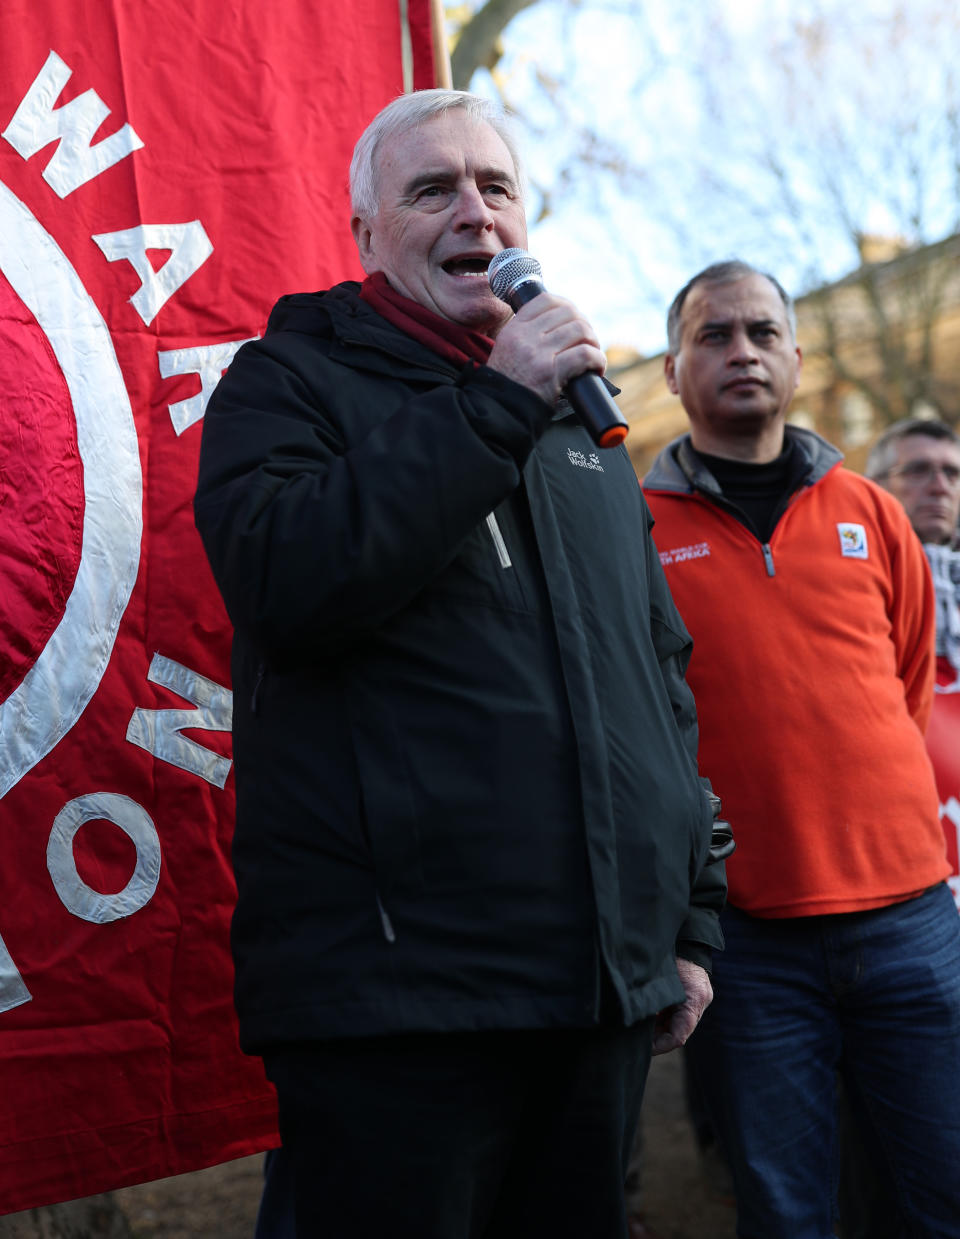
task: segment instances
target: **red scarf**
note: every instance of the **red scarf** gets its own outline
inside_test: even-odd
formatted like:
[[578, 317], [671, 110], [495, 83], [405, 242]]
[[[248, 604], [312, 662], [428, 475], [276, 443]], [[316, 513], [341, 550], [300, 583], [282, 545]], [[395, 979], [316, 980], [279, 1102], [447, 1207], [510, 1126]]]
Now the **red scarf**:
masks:
[[399, 293], [390, 286], [384, 273], [379, 271], [368, 276], [361, 285], [359, 296], [389, 322], [411, 337], [454, 364], [463, 365], [472, 360], [480, 364], [486, 364], [494, 344], [493, 339], [448, 320]]

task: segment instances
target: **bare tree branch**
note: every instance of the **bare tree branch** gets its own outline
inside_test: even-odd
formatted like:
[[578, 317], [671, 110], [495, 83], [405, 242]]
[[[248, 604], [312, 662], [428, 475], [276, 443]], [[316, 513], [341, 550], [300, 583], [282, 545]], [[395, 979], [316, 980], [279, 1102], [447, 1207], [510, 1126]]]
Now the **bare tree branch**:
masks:
[[[832, 295], [816, 299], [816, 327], [833, 369], [835, 389], [859, 392], [885, 420], [924, 404], [950, 415], [946, 402], [957, 398], [934, 379], [937, 331], [952, 276], [943, 267], [909, 258], [960, 228], [960, 80], [953, 51], [960, 43], [960, 13], [954, 0], [913, 0], [912, 5], [844, 6], [831, 0], [807, 0], [791, 13], [760, 11], [748, 23], [700, 0], [672, 0], [668, 22], [657, 0], [539, 0], [548, 37], [519, 49], [509, 41], [509, 21], [536, 0], [485, 0], [464, 20], [454, 58], [456, 84], [466, 87], [476, 67], [490, 68], [501, 96], [525, 127], [533, 149], [550, 155], [534, 162], [531, 216], [535, 225], [569, 213], [573, 201], [598, 231], [615, 235], [627, 269], [636, 275], [638, 299], [663, 305], [673, 290], [655, 287], [644, 260], [652, 249], [670, 249], [685, 270], [737, 254], [778, 275], [801, 294], [832, 286]], [[877, 236], [898, 262], [877, 261]], [[616, 91], [606, 85], [606, 64], [618, 74]], [[598, 43], [605, 55], [583, 67]], [[633, 84], [624, 86], [624, 66], [633, 66]]]
[[454, 89], [468, 90], [471, 79], [478, 68], [493, 70], [502, 53], [498, 48], [498, 43], [505, 28], [519, 12], [536, 4], [539, 0], [487, 0], [460, 28], [451, 57], [451, 76]]

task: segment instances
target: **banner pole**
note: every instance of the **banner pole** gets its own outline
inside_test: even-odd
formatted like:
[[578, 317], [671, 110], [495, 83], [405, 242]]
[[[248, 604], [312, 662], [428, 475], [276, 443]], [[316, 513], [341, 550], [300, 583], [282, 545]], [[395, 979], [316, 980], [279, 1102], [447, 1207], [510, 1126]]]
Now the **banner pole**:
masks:
[[431, 31], [433, 52], [434, 80], [437, 87], [449, 89], [452, 87], [452, 76], [449, 49], [445, 29], [445, 14], [442, 0], [430, 0]]

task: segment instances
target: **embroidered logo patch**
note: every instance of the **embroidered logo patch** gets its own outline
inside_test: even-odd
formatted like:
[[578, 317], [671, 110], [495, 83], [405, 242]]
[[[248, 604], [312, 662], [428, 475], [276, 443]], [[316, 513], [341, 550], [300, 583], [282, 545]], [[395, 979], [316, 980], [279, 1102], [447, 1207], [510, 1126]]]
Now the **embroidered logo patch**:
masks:
[[840, 522], [837, 526], [842, 556], [863, 559], [868, 559], [868, 551], [866, 533], [864, 526], [860, 524], [845, 522]]
[[568, 459], [572, 465], [600, 472], [604, 471], [597, 453], [593, 452], [588, 456], [583, 452], [572, 448], [568, 448], [567, 453]]
[[682, 546], [659, 552], [660, 564], [666, 565], [709, 556], [711, 554], [709, 544], [706, 540], [699, 543]]

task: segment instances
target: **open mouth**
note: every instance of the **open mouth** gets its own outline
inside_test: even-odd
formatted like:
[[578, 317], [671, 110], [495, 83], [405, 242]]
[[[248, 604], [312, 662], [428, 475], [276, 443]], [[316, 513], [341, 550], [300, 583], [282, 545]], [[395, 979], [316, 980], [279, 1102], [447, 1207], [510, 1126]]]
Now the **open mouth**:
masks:
[[471, 278], [481, 277], [486, 278], [488, 268], [490, 260], [490, 255], [474, 257], [466, 256], [449, 259], [441, 264], [444, 271], [456, 277], [466, 277]]

